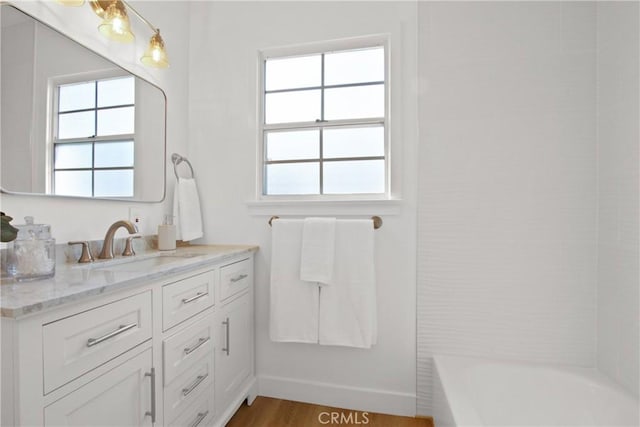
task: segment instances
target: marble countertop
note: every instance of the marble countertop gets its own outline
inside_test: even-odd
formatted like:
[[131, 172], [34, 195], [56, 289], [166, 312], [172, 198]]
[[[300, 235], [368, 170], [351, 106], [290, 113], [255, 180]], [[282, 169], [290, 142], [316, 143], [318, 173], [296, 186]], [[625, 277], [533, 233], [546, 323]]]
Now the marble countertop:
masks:
[[[0, 308], [2, 317], [16, 318], [71, 302], [77, 301], [107, 292], [125, 288], [171, 274], [183, 273], [191, 270], [257, 250], [258, 246], [240, 245], [196, 245], [177, 248], [175, 251], [152, 251], [133, 257], [119, 258], [107, 261], [99, 261], [89, 264], [66, 263], [56, 265], [56, 273], [53, 278], [33, 281], [19, 282], [12, 279], [3, 279], [0, 288]], [[146, 259], [166, 257], [158, 263]], [[137, 261], [141, 261], [140, 268], [135, 267]]]

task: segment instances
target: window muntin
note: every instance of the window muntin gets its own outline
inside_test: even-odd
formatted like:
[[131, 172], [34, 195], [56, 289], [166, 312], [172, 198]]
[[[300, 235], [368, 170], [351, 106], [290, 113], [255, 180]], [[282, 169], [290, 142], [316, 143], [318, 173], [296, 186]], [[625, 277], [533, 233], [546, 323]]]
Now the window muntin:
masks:
[[377, 44], [351, 49], [326, 51], [322, 53], [300, 56], [268, 57], [264, 60], [263, 77], [263, 116], [262, 129], [263, 149], [262, 194], [266, 196], [289, 195], [328, 195], [387, 194], [386, 94], [385, 45]]
[[56, 86], [56, 96], [57, 102], [54, 107], [53, 122], [54, 134], [52, 148], [53, 153], [52, 184], [53, 194], [72, 196], [107, 197], [134, 197], [135, 92], [135, 80], [133, 76], [126, 76], [60, 84]]

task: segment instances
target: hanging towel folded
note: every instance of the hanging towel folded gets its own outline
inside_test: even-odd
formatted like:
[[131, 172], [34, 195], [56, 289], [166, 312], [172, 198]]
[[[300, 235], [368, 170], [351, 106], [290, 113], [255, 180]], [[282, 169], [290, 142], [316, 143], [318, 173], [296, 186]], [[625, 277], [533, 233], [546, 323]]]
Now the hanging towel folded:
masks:
[[175, 186], [174, 195], [174, 222], [176, 225], [176, 238], [179, 240], [188, 241], [199, 238], [203, 236], [203, 225], [199, 198], [195, 179], [191, 178], [178, 178]]
[[335, 231], [335, 255], [333, 277], [331, 286], [325, 286], [320, 289], [319, 330], [319, 344], [369, 348], [377, 342], [377, 309], [374, 261], [374, 238], [371, 220], [337, 220]]
[[303, 227], [300, 272], [300, 279], [311, 282], [315, 282], [326, 285], [331, 283], [334, 265], [335, 243], [335, 218], [305, 218]]
[[272, 241], [270, 295], [270, 337], [272, 341], [287, 342], [318, 343], [318, 305], [319, 289], [317, 283], [305, 282], [300, 279], [300, 264], [303, 224], [303, 220], [291, 220], [279, 219], [272, 224]]

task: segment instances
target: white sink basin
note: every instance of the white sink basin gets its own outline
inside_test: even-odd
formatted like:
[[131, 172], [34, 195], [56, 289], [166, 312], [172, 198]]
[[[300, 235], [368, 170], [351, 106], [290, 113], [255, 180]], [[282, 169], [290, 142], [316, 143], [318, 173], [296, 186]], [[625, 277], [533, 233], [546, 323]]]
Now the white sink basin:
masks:
[[198, 256], [198, 254], [188, 254], [160, 254], [149, 256], [147, 255], [135, 256], [128, 258], [119, 258], [105, 261], [99, 260], [91, 264], [82, 265], [82, 267], [94, 270], [102, 270], [128, 272], [133, 272], [146, 271], [158, 267], [180, 262], [190, 258]]

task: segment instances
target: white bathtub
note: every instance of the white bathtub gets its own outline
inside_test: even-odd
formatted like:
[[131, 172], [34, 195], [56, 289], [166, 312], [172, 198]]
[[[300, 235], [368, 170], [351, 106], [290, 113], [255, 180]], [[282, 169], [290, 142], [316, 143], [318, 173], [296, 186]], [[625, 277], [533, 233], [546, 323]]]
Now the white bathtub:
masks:
[[575, 368], [564, 368], [542, 365], [506, 362], [450, 356], [434, 356], [434, 415], [436, 427], [457, 426], [640, 426], [639, 402], [593, 369]]

